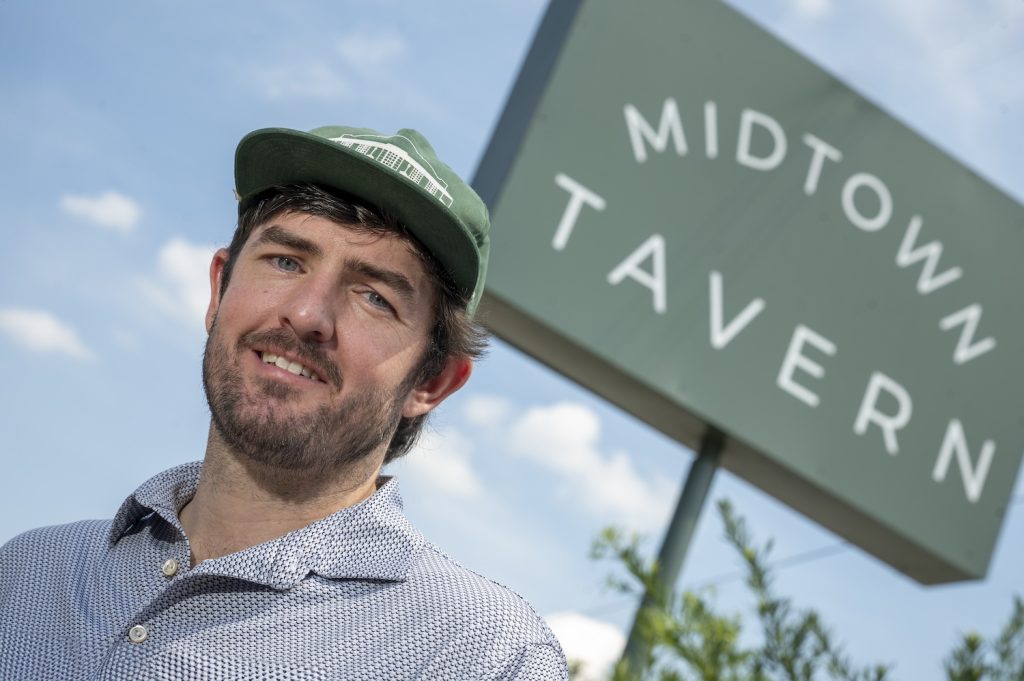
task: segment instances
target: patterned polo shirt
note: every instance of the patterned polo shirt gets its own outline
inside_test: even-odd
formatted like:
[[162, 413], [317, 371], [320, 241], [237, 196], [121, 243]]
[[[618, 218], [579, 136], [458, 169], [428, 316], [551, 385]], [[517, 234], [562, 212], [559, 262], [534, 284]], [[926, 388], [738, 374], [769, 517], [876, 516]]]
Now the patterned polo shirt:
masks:
[[548, 627], [520, 596], [462, 567], [424, 539], [403, 514], [396, 480], [387, 481], [369, 499], [269, 542], [190, 567], [190, 548], [178, 519], [178, 510], [194, 495], [202, 465], [194, 463], [167, 470], [143, 484], [124, 503], [112, 521], [85, 521], [26, 532], [0, 548], [0, 680], [28, 681], [199, 679], [203, 680], [511, 680], [548, 681], [568, 678], [563, 653]]

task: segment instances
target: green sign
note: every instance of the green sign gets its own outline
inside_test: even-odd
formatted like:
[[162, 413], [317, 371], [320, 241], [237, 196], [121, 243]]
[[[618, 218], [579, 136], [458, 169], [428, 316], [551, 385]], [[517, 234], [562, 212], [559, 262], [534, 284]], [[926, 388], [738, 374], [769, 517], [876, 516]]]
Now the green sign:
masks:
[[729, 434], [721, 464], [924, 584], [984, 576], [1024, 450], [1022, 271], [1016, 260], [1024, 250], [1024, 209], [977, 175], [721, 2], [704, 0], [629, 2], [553, 3], [475, 182], [493, 210], [493, 246], [484, 316], [499, 335], [691, 447], [710, 424]]

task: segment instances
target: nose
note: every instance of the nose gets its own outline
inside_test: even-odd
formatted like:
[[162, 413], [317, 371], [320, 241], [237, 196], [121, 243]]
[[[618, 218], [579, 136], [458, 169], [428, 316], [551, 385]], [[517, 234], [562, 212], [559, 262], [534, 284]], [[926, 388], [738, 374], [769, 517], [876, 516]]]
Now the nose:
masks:
[[285, 326], [291, 327], [298, 337], [306, 340], [321, 343], [331, 340], [335, 336], [336, 322], [335, 303], [331, 289], [326, 281], [318, 281], [313, 277], [308, 277], [297, 284], [282, 306], [280, 313], [280, 322]]

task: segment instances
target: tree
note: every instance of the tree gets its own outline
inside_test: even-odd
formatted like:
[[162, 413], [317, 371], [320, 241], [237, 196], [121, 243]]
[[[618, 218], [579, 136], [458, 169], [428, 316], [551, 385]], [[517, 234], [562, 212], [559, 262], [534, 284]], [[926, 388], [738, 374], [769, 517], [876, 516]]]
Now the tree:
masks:
[[1013, 608], [1009, 619], [998, 636], [994, 640], [986, 641], [980, 634], [973, 632], [964, 634], [961, 641], [945, 660], [945, 668], [948, 681], [1024, 681], [1024, 601], [1018, 595], [1014, 600]]
[[[665, 593], [659, 586], [657, 563], [643, 559], [638, 535], [627, 536], [616, 528], [606, 528], [594, 543], [591, 557], [614, 561], [626, 571], [627, 578], [610, 577], [608, 582], [615, 590], [640, 596], [648, 593], [647, 606], [639, 611], [637, 625], [648, 652], [639, 670], [629, 670], [621, 663], [613, 670], [610, 681], [692, 681], [813, 681], [826, 678], [848, 681], [886, 681], [891, 670], [882, 664], [857, 668], [841, 651], [814, 610], [798, 610], [791, 600], [775, 593], [768, 561], [773, 542], [756, 547], [743, 518], [736, 514], [727, 500], [717, 503], [724, 524], [726, 541], [741, 555], [748, 587], [755, 598], [762, 642], [758, 645], [745, 648], [740, 639], [743, 621], [737, 614], [729, 617], [716, 613], [706, 596], [690, 591]], [[966, 633], [944, 661], [947, 681], [1024, 681], [1024, 599], [1016, 596], [1009, 619], [995, 638], [987, 639], [975, 632]], [[581, 672], [579, 664], [571, 666], [571, 678]]]
[[726, 500], [717, 505], [725, 527], [725, 538], [738, 552], [743, 560], [747, 584], [755, 597], [762, 641], [760, 645], [749, 647], [741, 642], [742, 619], [737, 615], [724, 616], [716, 612], [706, 596], [691, 591], [665, 593], [658, 586], [656, 563], [645, 561], [640, 554], [640, 539], [635, 535], [628, 538], [614, 527], [604, 530], [594, 545], [592, 555], [595, 559], [612, 559], [626, 569], [627, 579], [611, 579], [612, 587], [624, 593], [648, 594], [647, 604], [638, 615], [637, 625], [648, 651], [640, 670], [628, 670], [622, 662], [613, 670], [612, 681], [631, 681], [635, 679], [723, 681], [813, 681], [819, 679], [835, 679], [845, 681], [882, 681], [888, 678], [888, 668], [883, 665], [858, 668], [848, 660], [814, 611], [797, 609], [790, 599], [776, 595], [767, 561], [771, 548], [771, 541], [760, 547], [755, 546], [743, 519], [737, 515]]

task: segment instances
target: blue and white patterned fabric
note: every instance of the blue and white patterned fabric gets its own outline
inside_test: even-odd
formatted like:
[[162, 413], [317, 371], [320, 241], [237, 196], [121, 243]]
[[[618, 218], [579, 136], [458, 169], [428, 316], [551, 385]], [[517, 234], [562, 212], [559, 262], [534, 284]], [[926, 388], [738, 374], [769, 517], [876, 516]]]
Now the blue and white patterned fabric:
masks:
[[458, 565], [421, 536], [404, 516], [396, 480], [389, 480], [371, 498], [277, 539], [188, 568], [190, 551], [176, 513], [194, 494], [202, 464], [194, 462], [154, 476], [125, 501], [113, 521], [87, 521], [29, 531], [0, 548], [0, 680], [32, 681], [197, 679], [202, 680], [506, 680], [546, 681], [568, 678], [564, 656], [552, 632], [520, 596]]

